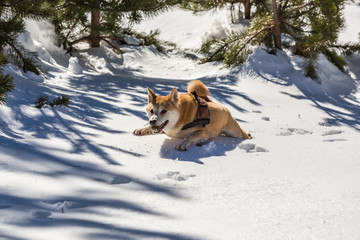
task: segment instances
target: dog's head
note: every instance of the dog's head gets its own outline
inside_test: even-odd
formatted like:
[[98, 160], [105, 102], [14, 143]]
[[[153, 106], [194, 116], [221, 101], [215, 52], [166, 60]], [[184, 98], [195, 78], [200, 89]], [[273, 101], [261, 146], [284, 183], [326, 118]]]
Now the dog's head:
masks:
[[178, 92], [176, 88], [173, 89], [169, 96], [158, 96], [148, 87], [148, 105], [146, 109], [149, 120], [149, 123], [155, 133], [158, 133], [163, 131], [165, 132], [173, 128], [177, 122], [179, 118], [178, 96]]

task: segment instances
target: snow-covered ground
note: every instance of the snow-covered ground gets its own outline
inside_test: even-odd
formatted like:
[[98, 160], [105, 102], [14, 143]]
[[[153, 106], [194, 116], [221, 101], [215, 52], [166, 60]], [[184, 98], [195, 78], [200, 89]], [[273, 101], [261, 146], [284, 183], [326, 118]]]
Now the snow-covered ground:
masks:
[[[352, 56], [347, 74], [342, 73], [327, 62], [326, 58], [321, 59], [319, 73], [324, 85], [319, 85], [304, 77], [300, 69], [303, 60], [284, 50], [276, 56], [267, 54], [260, 48], [255, 50], [247, 64], [229, 70], [219, 63], [198, 64], [193, 55], [179, 50], [161, 54], [152, 47], [122, 47], [126, 54], [118, 55], [106, 47], [80, 51], [71, 59], [50, 43], [51, 31], [48, 24], [28, 22], [29, 32], [20, 36], [25, 46], [39, 53], [43, 68], [47, 70], [46, 78], [23, 72], [11, 64], [4, 69], [15, 77], [16, 89], [10, 94], [6, 105], [0, 107], [0, 239], [18, 240], [65, 239], [210, 239], [295, 239], [360, 240], [360, 126], [359, 55]], [[146, 124], [147, 87], [153, 88], [156, 94], [167, 95], [174, 86], [184, 93], [188, 81], [196, 78], [202, 80], [210, 89], [213, 100], [227, 106], [243, 128], [255, 137], [251, 141], [220, 137], [201, 147], [193, 146], [186, 152], [178, 152], [173, 148], [179, 140], [157, 135], [140, 137], [132, 135], [132, 131]], [[174, 11], [146, 21], [143, 26], [165, 29], [162, 38], [176, 42], [181, 48], [194, 48], [207, 36], [219, 33], [219, 26], [230, 26], [225, 11], [189, 17], [182, 11]], [[39, 95], [46, 95], [51, 99], [64, 94], [72, 99], [68, 108], [34, 108], [35, 102]], [[360, 7], [353, 3], [347, 17], [349, 29], [357, 29]], [[177, 23], [173, 19], [181, 19], [181, 26], [192, 25], [191, 29], [175, 26], [176, 32], [169, 29]], [[353, 32], [345, 30], [343, 36]]]

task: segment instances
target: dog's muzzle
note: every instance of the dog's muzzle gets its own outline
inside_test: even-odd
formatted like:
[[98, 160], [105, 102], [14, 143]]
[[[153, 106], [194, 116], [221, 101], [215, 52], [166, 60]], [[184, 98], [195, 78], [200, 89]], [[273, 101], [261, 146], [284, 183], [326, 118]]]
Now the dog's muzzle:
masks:
[[[158, 126], [153, 126], [157, 123], [155, 122], [157, 121], [155, 120], [151, 121], [150, 120], [150, 124], [154, 133], [161, 133], [165, 127], [168, 123], [169, 121], [167, 120], [160, 125]], [[154, 123], [153, 121], [154, 121], [155, 121]]]

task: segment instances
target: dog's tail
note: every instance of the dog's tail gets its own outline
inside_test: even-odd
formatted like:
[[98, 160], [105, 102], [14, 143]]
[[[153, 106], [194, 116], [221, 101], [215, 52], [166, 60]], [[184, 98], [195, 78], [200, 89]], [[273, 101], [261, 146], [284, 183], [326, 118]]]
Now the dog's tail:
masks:
[[212, 102], [211, 101], [208, 97], [209, 96], [211, 96], [209, 89], [199, 80], [193, 80], [191, 81], [190, 81], [187, 87], [187, 90], [189, 94], [194, 91], [196, 91], [197, 95], [199, 96], [208, 102]]

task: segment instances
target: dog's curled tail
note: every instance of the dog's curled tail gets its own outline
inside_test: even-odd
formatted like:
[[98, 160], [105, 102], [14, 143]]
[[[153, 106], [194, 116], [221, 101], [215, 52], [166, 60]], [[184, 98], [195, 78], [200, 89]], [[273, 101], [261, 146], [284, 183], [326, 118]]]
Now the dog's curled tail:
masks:
[[194, 91], [196, 91], [197, 95], [204, 99], [205, 100], [209, 102], [212, 101], [207, 97], [210, 96], [211, 96], [209, 89], [199, 80], [193, 80], [189, 82], [187, 88], [188, 93], [190, 93]]

